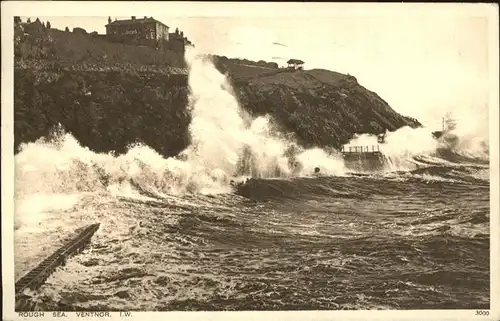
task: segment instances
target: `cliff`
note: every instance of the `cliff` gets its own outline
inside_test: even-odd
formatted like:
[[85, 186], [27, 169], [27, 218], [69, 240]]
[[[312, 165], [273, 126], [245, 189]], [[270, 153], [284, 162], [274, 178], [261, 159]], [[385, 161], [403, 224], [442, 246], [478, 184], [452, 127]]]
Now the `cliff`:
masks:
[[386, 102], [375, 93], [359, 85], [355, 77], [321, 69], [305, 70], [293, 70], [274, 67], [269, 63], [266, 67], [264, 62], [250, 63], [224, 57], [213, 57], [217, 68], [228, 75], [232, 82], [241, 105], [255, 116], [269, 114], [278, 120], [283, 130], [294, 132], [301, 143], [306, 146], [332, 146], [337, 148], [349, 141], [355, 133], [365, 133], [378, 134], [387, 131], [393, 131], [404, 126], [418, 127], [422, 125], [415, 119], [403, 116], [394, 111]]
[[[147, 48], [108, 43], [92, 35], [67, 33], [55, 30], [49, 30], [33, 36], [16, 39], [14, 81], [15, 147], [17, 151], [21, 143], [35, 140], [49, 134], [50, 130], [59, 123], [85, 146], [98, 152], [115, 151], [119, 153], [124, 152], [130, 143], [143, 142], [165, 156], [175, 155], [189, 144], [188, 126], [191, 118], [186, 108], [189, 91], [187, 72], [175, 54]], [[337, 147], [347, 142], [354, 133], [379, 133], [407, 125], [415, 127], [420, 125], [416, 120], [401, 116], [376, 94], [359, 85], [354, 77], [325, 70], [292, 71], [278, 68], [275, 64], [213, 57], [215, 67], [228, 75], [241, 106], [254, 115], [271, 114], [282, 131], [293, 133], [303, 146]]]

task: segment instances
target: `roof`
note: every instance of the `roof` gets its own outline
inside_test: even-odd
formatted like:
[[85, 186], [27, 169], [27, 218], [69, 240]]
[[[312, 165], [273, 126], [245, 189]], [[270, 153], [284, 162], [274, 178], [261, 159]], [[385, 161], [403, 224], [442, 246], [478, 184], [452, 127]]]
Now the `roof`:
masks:
[[301, 60], [297, 59], [291, 59], [286, 62], [289, 64], [303, 64], [305, 63]]
[[131, 25], [148, 23], [155, 22], [167, 27], [169, 27], [168, 26], [161, 22], [151, 17], [149, 17], [144, 18], [140, 18], [124, 20], [115, 20], [105, 26], [114, 26]]

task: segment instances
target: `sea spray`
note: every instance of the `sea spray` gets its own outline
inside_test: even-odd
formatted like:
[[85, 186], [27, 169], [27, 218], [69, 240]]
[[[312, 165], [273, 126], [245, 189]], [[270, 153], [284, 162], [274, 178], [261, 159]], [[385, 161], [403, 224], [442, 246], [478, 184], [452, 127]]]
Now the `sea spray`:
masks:
[[453, 122], [453, 128], [450, 128], [440, 140], [439, 148], [441, 153], [445, 150], [464, 157], [485, 161], [489, 160], [489, 131], [488, 108], [484, 106], [482, 108], [457, 110], [452, 113], [450, 112], [448, 116]]
[[191, 91], [190, 106], [192, 117], [190, 128], [192, 143], [185, 152], [191, 164], [224, 172], [230, 176], [236, 176], [245, 175], [263, 177], [274, 177], [277, 172], [284, 173], [290, 172], [282, 156], [287, 144], [268, 135], [267, 119], [261, 118], [248, 122], [249, 116], [240, 107], [227, 80], [214, 66], [207, 56], [190, 52], [186, 55], [190, 71], [189, 82]]
[[447, 129], [442, 137], [438, 139], [433, 138], [433, 132], [438, 129], [426, 127], [414, 128], [406, 126], [399, 129], [393, 132], [387, 131], [385, 135], [384, 143], [378, 143], [377, 136], [369, 134], [356, 134], [346, 146], [367, 146], [370, 148], [378, 145], [378, 149], [383, 154], [385, 161], [385, 171], [406, 171], [415, 169], [423, 165], [418, 161], [423, 158], [431, 160], [439, 157], [439, 163], [444, 163], [442, 158], [455, 161], [466, 158], [480, 160], [487, 160], [489, 155], [487, 126], [488, 122], [484, 120], [484, 114], [479, 113], [479, 115], [469, 115], [468, 120], [456, 121], [456, 125], [452, 128]]
[[[240, 107], [231, 86], [224, 75], [217, 71], [210, 60], [205, 56], [188, 51], [190, 96], [188, 109], [193, 118], [189, 128], [192, 140], [190, 146], [176, 157], [165, 158], [156, 151], [140, 143], [131, 144], [124, 155], [116, 155], [112, 153], [96, 153], [81, 145], [75, 137], [59, 126], [48, 136], [33, 142], [23, 144], [15, 157], [16, 167], [16, 202], [29, 200], [31, 195], [71, 195], [85, 193], [108, 193], [127, 196], [135, 194], [159, 197], [189, 193], [228, 193], [232, 191], [231, 181], [243, 177], [273, 178], [278, 177], [310, 176], [318, 166], [323, 175], [340, 175], [344, 173], [342, 158], [318, 149], [306, 150], [273, 129], [273, 119], [268, 116], [253, 118]], [[33, 200], [32, 205], [49, 212], [50, 206], [43, 206]]]
[[[239, 105], [232, 88], [225, 76], [220, 73], [206, 55], [200, 55], [190, 49], [186, 55], [189, 67], [189, 82], [191, 91], [190, 106], [192, 117], [190, 128], [192, 143], [184, 153], [191, 163], [199, 166], [222, 171], [229, 176], [248, 176], [266, 178], [313, 174], [311, 168], [320, 167], [326, 175], [340, 174], [344, 172], [342, 161], [337, 158], [329, 157], [326, 152], [318, 159], [302, 156], [301, 153], [310, 153], [299, 148], [295, 142], [278, 137], [271, 130], [271, 120], [269, 116], [252, 119]], [[298, 150], [296, 155], [286, 155], [291, 149]], [[295, 161], [290, 160], [295, 157]]]

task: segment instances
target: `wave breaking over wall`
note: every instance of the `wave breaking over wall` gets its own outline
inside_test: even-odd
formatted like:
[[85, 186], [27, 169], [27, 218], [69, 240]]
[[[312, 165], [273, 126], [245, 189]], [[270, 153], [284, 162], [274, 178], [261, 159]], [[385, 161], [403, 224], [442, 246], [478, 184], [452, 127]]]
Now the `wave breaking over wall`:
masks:
[[320, 167], [323, 174], [330, 175], [340, 175], [345, 172], [341, 157], [318, 149], [305, 150], [275, 131], [270, 117], [251, 118], [240, 106], [227, 79], [217, 70], [206, 56], [190, 51], [186, 55], [189, 71], [190, 96], [188, 108], [193, 118], [190, 126], [191, 144], [176, 157], [165, 158], [149, 147], [139, 143], [130, 145], [127, 152], [121, 155], [96, 153], [83, 146], [69, 133], [64, 132], [60, 127], [54, 129], [52, 134], [35, 142], [22, 144], [19, 152], [16, 156], [16, 199], [21, 200], [36, 194], [67, 194], [83, 192], [107, 192], [129, 194], [137, 191], [156, 195], [194, 193], [226, 193], [232, 190], [230, 181], [246, 177], [271, 178], [278, 177], [306, 176], [313, 173], [315, 167]]
[[[253, 118], [241, 108], [226, 77], [217, 70], [208, 56], [189, 50], [186, 55], [189, 70], [190, 96], [188, 106], [192, 121], [189, 126], [191, 144], [176, 157], [165, 158], [152, 148], [140, 143], [130, 145], [126, 153], [119, 155], [112, 153], [96, 153], [81, 145], [71, 134], [56, 127], [52, 134], [35, 142], [22, 144], [19, 153], [15, 156], [16, 168], [15, 177], [16, 207], [21, 213], [29, 204], [41, 208], [70, 204], [78, 200], [73, 196], [83, 193], [110, 193], [116, 195], [151, 195], [161, 197], [167, 195], [180, 195], [188, 193], [214, 194], [231, 192], [233, 188], [231, 182], [242, 180], [248, 177], [263, 178], [286, 178], [312, 175], [318, 166], [322, 175], [344, 175], [347, 171], [342, 157], [339, 153], [327, 151], [319, 148], [305, 149], [276, 129], [270, 116]], [[387, 161], [385, 170], [395, 171], [415, 169], [415, 164], [443, 163], [439, 151], [451, 151], [452, 155], [468, 156], [472, 154], [484, 158], [488, 156], [487, 144], [472, 133], [453, 139], [435, 141], [429, 129], [404, 127], [396, 131], [387, 133], [386, 143], [379, 146]], [[376, 136], [358, 135], [351, 141], [351, 145], [376, 145]], [[36, 195], [56, 195], [55, 198], [41, 198]], [[449, 137], [457, 133], [450, 131]]]

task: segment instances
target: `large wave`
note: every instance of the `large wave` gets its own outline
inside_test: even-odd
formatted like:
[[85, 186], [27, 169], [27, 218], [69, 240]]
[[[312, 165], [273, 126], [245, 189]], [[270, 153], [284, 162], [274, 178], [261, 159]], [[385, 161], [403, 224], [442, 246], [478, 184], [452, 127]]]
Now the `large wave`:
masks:
[[165, 158], [149, 147], [141, 144], [130, 145], [126, 154], [120, 155], [95, 153], [83, 146], [71, 134], [56, 128], [52, 134], [35, 142], [22, 144], [19, 153], [15, 156], [16, 168], [16, 198], [20, 200], [32, 195], [49, 194], [67, 194], [83, 192], [100, 192], [124, 194], [142, 193], [157, 195], [195, 193], [226, 193], [232, 190], [231, 181], [247, 177], [266, 178], [305, 176], [312, 174], [317, 166], [325, 175], [342, 175], [345, 171], [341, 157], [330, 154], [320, 149], [305, 149], [276, 132], [269, 117], [252, 118], [240, 107], [231, 87], [224, 75], [217, 71], [210, 59], [193, 51], [187, 51], [186, 58], [189, 68], [190, 95], [188, 108], [193, 118], [189, 128], [193, 142], [178, 157]]
[[384, 143], [379, 144], [375, 135], [367, 134], [357, 134], [346, 146], [377, 146], [384, 158], [385, 171], [409, 171], [430, 165], [441, 165], [446, 166], [453, 163], [478, 163], [485, 164], [489, 162], [488, 126], [482, 115], [475, 116], [476, 122], [470, 114], [466, 121], [455, 122], [455, 126], [446, 130], [438, 139], [434, 138], [435, 128], [423, 127], [417, 128], [403, 127], [393, 132], [386, 131]]
[[191, 51], [186, 54], [190, 71], [189, 76], [189, 84], [191, 89], [190, 106], [192, 117], [190, 128], [192, 139], [192, 145], [183, 153], [191, 164], [221, 171], [231, 176], [249, 176], [263, 178], [299, 176], [313, 172], [314, 167], [319, 167], [322, 172], [331, 175], [340, 174], [344, 171], [341, 159], [328, 154], [320, 150], [303, 150], [296, 143], [285, 138], [273, 129], [272, 120], [268, 117], [259, 117], [253, 120], [245, 111], [241, 109], [230, 85], [225, 76], [217, 70], [207, 56], [199, 55], [195, 51]]
[[[20, 151], [15, 157], [16, 166], [15, 181], [16, 200], [34, 199], [35, 195], [74, 195], [82, 192], [163, 196], [191, 193], [228, 193], [233, 191], [232, 181], [242, 180], [248, 177], [269, 179], [310, 176], [318, 166], [322, 175], [337, 176], [347, 173], [342, 157], [318, 148], [305, 149], [275, 130], [272, 119], [268, 117], [253, 118], [240, 107], [232, 88], [225, 76], [216, 69], [208, 56], [189, 50], [186, 54], [189, 71], [190, 98], [188, 108], [193, 118], [189, 127], [192, 143], [176, 157], [165, 158], [149, 147], [141, 144], [130, 145], [126, 153], [122, 155], [95, 153], [80, 144], [72, 135], [57, 128], [52, 134], [33, 143], [22, 144]], [[379, 146], [387, 161], [386, 171], [409, 171], [443, 162], [443, 150], [453, 154], [466, 156], [471, 154], [487, 157], [487, 144], [482, 140], [477, 140], [474, 132], [462, 133], [452, 131], [440, 141], [433, 139], [430, 129], [404, 127], [396, 131], [386, 133], [386, 143]], [[358, 135], [349, 143], [353, 145], [377, 145], [377, 137], [372, 135]], [[459, 139], [451, 140], [447, 139], [456, 134]], [[60, 199], [54, 198], [53, 203], [61, 203]], [[74, 197], [65, 203], [75, 201]], [[45, 202], [53, 202], [47, 197]], [[18, 208], [23, 208], [21, 201]]]

